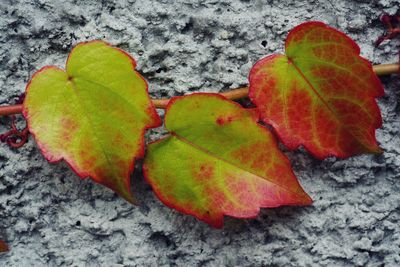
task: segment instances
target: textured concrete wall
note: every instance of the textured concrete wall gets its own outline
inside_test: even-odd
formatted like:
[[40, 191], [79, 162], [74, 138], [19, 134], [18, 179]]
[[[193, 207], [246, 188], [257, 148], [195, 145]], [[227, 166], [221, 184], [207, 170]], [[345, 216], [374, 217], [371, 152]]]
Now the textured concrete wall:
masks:
[[[107, 189], [88, 181], [82, 181], [64, 164], [52, 165], [45, 161], [32, 139], [22, 149], [14, 150], [0, 144], [0, 235], [11, 245], [11, 252], [0, 256], [0, 266], [126, 266], [145, 265], [218, 266], [224, 265], [255, 266], [400, 266], [400, 175], [399, 100], [400, 90], [398, 76], [383, 77], [386, 95], [379, 100], [385, 125], [377, 133], [378, 140], [386, 152], [380, 156], [365, 155], [345, 160], [330, 159], [318, 161], [301, 151], [287, 153], [291, 159], [295, 171], [305, 189], [316, 200], [312, 207], [264, 209], [256, 219], [248, 220], [226, 218], [224, 230], [216, 230], [203, 223], [163, 206], [157, 199], [138, 171], [133, 176], [133, 189], [141, 202], [140, 208], [131, 206]], [[361, 46], [362, 54], [376, 64], [397, 61], [397, 49], [395, 43], [386, 44], [376, 50], [371, 43], [384, 31], [377, 18], [383, 10], [393, 14], [399, 8], [400, 0], [336, 0], [282, 1], [240, 0], [179, 1], [91, 0], [0, 0], [0, 104], [8, 103], [24, 91], [25, 85], [35, 70], [47, 64], [53, 64], [63, 67], [68, 53], [73, 45], [83, 40], [104, 39], [130, 52], [138, 61], [138, 69], [150, 83], [150, 94], [155, 97], [165, 97], [196, 91], [216, 91], [246, 85], [249, 70], [256, 60], [268, 54], [282, 51], [286, 34], [295, 25], [308, 20], [321, 20], [349, 34]], [[149, 133], [147, 140], [158, 138], [163, 129]], [[4, 132], [6, 120], [1, 118], [0, 132]]]

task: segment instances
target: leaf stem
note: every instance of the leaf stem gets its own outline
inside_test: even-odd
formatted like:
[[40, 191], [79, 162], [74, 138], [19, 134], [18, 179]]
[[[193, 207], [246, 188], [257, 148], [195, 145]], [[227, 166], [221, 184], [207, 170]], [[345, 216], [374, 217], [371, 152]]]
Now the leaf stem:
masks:
[[[373, 69], [376, 74], [380, 76], [392, 74], [400, 72], [400, 64], [381, 64], [379, 65], [373, 65]], [[248, 93], [248, 87], [243, 87], [235, 89], [226, 92], [220, 93], [222, 95], [231, 100], [235, 100], [247, 97]], [[7, 106], [0, 106], [0, 116], [3, 116], [17, 114], [22, 112], [22, 105], [9, 105]], [[168, 97], [163, 99], [152, 99], [154, 106], [159, 109], [165, 109], [170, 99]]]
[[379, 65], [374, 65], [373, 68], [374, 72], [379, 76], [387, 75], [395, 73], [398, 73], [400, 70], [400, 65], [398, 64], [381, 64]]
[[17, 114], [22, 112], [22, 104], [17, 104], [19, 105], [12, 105], [4, 106], [0, 106], [0, 116], [5, 116], [10, 115]]

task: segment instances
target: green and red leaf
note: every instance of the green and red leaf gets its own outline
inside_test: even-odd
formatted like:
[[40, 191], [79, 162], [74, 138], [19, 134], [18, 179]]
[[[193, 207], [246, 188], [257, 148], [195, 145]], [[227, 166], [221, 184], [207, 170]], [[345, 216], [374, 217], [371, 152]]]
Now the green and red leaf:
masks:
[[382, 152], [375, 139], [375, 130], [381, 126], [382, 120], [375, 98], [383, 95], [383, 88], [379, 80], [373, 71], [371, 63], [359, 56], [360, 50], [357, 44], [344, 34], [320, 22], [308, 22], [295, 27], [288, 35], [285, 46], [286, 55], [272, 55], [261, 60], [254, 65], [250, 73], [249, 79], [250, 85], [249, 96], [259, 109], [263, 121], [271, 125], [288, 148], [294, 149], [302, 145], [318, 158], [324, 158], [331, 155], [343, 158], [362, 153], [378, 153]]
[[57, 162], [64, 159], [81, 178], [90, 177], [97, 182], [109, 187], [130, 202], [134, 202], [130, 189], [130, 174], [134, 167], [135, 158], [144, 157], [144, 135], [145, 129], [158, 126], [162, 123], [151, 102], [147, 92], [147, 83], [140, 74], [135, 71], [136, 62], [128, 54], [101, 41], [93, 41], [79, 44], [72, 50], [68, 58], [65, 71], [53, 66], [44, 67], [33, 76], [26, 89], [26, 96], [23, 108], [23, 113], [27, 120], [30, 131], [34, 136], [44, 156], [51, 162]]
[[216, 227], [222, 227], [224, 214], [239, 218], [249, 218], [254, 217], [258, 214], [260, 207], [275, 207], [283, 205], [306, 205], [311, 204], [312, 200], [302, 189], [291, 169], [288, 159], [278, 148], [275, 138], [267, 129], [257, 124], [257, 117], [254, 110], [244, 109], [239, 105], [217, 94], [194, 94], [187, 96], [173, 98], [168, 105], [165, 117], [165, 126], [170, 133], [168, 137], [150, 144], [147, 153], [144, 164], [144, 172], [146, 178], [161, 201], [167, 205], [184, 213], [192, 215]]

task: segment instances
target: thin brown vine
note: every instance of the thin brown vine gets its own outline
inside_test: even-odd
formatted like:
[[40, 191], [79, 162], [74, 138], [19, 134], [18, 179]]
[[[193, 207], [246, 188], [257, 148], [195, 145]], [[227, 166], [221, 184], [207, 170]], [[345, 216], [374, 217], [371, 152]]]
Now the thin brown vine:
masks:
[[[396, 63], [394, 64], [382, 64], [373, 66], [373, 69], [376, 74], [380, 76], [398, 73], [400, 69], [400, 65]], [[242, 88], [233, 89], [229, 91], [221, 93], [221, 95], [231, 100], [236, 100], [248, 97], [248, 87], [240, 87]], [[0, 106], [0, 116], [5, 116], [9, 115], [18, 114], [22, 112], [22, 104], [14, 105]], [[165, 109], [167, 105], [170, 100], [169, 98], [164, 98], [160, 99], [152, 99], [154, 106], [159, 109]]]

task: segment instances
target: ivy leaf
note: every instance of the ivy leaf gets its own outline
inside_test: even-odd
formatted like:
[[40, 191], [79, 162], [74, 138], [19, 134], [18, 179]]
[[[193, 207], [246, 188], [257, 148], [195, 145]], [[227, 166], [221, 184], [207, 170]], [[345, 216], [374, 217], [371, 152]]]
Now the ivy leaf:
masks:
[[250, 85], [249, 96], [259, 109], [263, 121], [273, 126], [283, 143], [290, 149], [294, 149], [302, 145], [318, 158], [322, 159], [330, 155], [343, 158], [362, 153], [381, 153], [382, 149], [378, 146], [375, 136], [375, 129], [381, 127], [382, 121], [379, 109], [376, 103], [375, 98], [383, 95], [383, 88], [378, 78], [374, 73], [370, 62], [359, 56], [361, 50], [356, 43], [344, 34], [319, 22], [308, 22], [295, 27], [288, 35], [285, 46], [286, 55], [272, 55], [257, 62], [252, 68], [249, 78]]
[[2, 240], [0, 240], [0, 253], [3, 252], [8, 252], [9, 250], [9, 248], [7, 244]]
[[248, 110], [233, 102], [217, 94], [207, 94], [206, 93], [173, 98], [168, 105], [165, 118], [165, 126], [170, 132], [170, 136], [149, 145], [144, 164], [144, 174], [156, 194], [166, 205], [184, 213], [192, 215], [216, 227], [223, 227], [223, 214], [239, 218], [251, 218], [257, 215], [260, 207], [276, 207], [282, 205], [306, 205], [311, 204], [312, 200], [302, 189], [291, 169], [289, 161], [283, 153], [279, 151], [275, 138], [267, 129], [258, 125], [254, 110]]
[[66, 64], [66, 71], [53, 66], [45, 67], [35, 73], [27, 87], [23, 113], [28, 122], [29, 130], [34, 136], [44, 156], [51, 162], [57, 162], [64, 159], [81, 178], [91, 177], [95, 181], [108, 187], [130, 202], [135, 203], [130, 191], [130, 174], [134, 167], [134, 159], [144, 156], [144, 133], [146, 128], [157, 127], [161, 122], [149, 98], [147, 91], [147, 83], [135, 70], [136, 63], [128, 54], [101, 41], [93, 41], [77, 45], [70, 54]]

